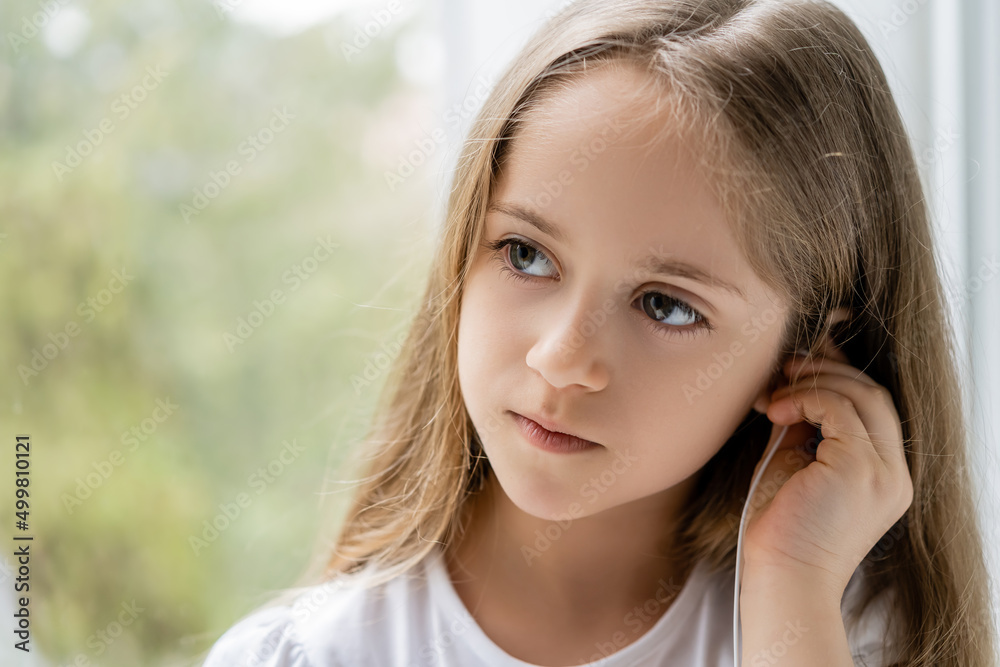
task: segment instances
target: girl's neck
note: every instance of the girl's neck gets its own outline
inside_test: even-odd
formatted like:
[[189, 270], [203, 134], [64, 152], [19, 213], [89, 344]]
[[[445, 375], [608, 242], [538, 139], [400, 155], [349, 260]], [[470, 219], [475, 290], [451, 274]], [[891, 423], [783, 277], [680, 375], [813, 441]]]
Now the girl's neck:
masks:
[[678, 515], [690, 495], [696, 476], [660, 493], [594, 515], [560, 523], [538, 519], [515, 506], [492, 474], [482, 492], [470, 501], [468, 528], [457, 543], [446, 549], [448, 568], [457, 594], [490, 637], [489, 623], [493, 622], [498, 636], [507, 636], [503, 628], [511, 614], [521, 619], [526, 628], [544, 632], [547, 625], [577, 628], [585, 636], [589, 630], [599, 637], [615, 628], [625, 631], [628, 615], [652, 600], [658, 600], [655, 614], [639, 614], [644, 620], [644, 632], [664, 613], [683, 586], [693, 566], [669, 556]]

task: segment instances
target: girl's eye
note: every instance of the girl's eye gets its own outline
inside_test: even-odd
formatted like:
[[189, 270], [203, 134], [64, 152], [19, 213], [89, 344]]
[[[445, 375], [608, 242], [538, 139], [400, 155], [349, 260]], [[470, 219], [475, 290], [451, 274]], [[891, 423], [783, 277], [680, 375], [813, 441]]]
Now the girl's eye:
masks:
[[[523, 275], [526, 271], [525, 267], [529, 266], [538, 257], [544, 258], [546, 262], [551, 263], [543, 252], [531, 245], [512, 238], [508, 238], [487, 244], [494, 251], [494, 255], [501, 263], [501, 270], [506, 272], [516, 279], [521, 280], [529, 279]], [[512, 272], [507, 262], [517, 270]], [[510, 246], [509, 251], [502, 251], [506, 246]], [[528, 273], [529, 277], [533, 275]]]
[[[695, 309], [683, 301], [656, 291], [650, 291], [643, 294], [638, 300], [642, 310], [653, 319], [648, 321], [651, 329], [659, 335], [669, 335], [678, 334], [688, 336], [697, 334], [697, 329], [705, 329], [710, 331], [715, 328]], [[493, 258], [501, 263], [500, 270], [516, 281], [528, 281], [537, 276], [526, 272], [524, 267], [530, 266], [533, 261], [540, 257], [550, 264], [551, 262], [544, 253], [528, 243], [512, 238], [508, 238], [485, 244], [493, 251]], [[509, 245], [510, 251], [504, 251]]]
[[[684, 335], [695, 335], [700, 327], [710, 331], [714, 328], [699, 312], [683, 301], [655, 291], [643, 293], [639, 300], [644, 312], [659, 323], [653, 325], [659, 331], [666, 329], [673, 333]], [[660, 316], [665, 316], [664, 320], [660, 320]]]

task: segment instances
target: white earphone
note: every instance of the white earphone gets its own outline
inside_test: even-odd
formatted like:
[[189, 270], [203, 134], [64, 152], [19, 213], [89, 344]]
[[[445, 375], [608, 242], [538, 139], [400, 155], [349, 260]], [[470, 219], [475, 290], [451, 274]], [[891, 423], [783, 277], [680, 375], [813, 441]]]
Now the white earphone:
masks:
[[748, 509], [755, 490], [774, 453], [780, 445], [788, 429], [786, 424], [778, 437], [762, 459], [762, 463], [752, 481], [747, 499], [745, 503], [739, 528], [736, 561], [734, 596], [733, 632], [734, 642], [734, 667], [741, 667], [741, 637], [739, 615], [739, 604], [742, 563], [742, 543]]

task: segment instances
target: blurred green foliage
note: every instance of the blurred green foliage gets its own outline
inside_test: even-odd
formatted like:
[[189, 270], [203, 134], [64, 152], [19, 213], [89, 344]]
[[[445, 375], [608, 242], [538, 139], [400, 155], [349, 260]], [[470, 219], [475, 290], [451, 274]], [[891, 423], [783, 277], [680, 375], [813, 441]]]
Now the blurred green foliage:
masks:
[[[51, 664], [151, 665], [196, 664], [223, 631], [276, 590], [291, 584], [306, 564], [327, 509], [341, 507], [348, 493], [322, 494], [324, 480], [362, 436], [382, 378], [356, 391], [351, 379], [409, 322], [430, 257], [434, 166], [425, 165], [393, 191], [384, 180], [422, 131], [407, 110], [419, 109], [429, 95], [400, 77], [393, 53], [414, 19], [399, 20], [348, 63], [339, 46], [358, 26], [348, 13], [283, 39], [234, 19], [205, 0], [82, 0], [50, 3], [60, 12], [82, 9], [89, 23], [81, 43], [71, 54], [55, 55], [43, 31], [22, 41], [25, 19], [44, 10], [45, 2], [0, 3], [0, 307], [2, 314], [0, 540], [12, 545], [14, 435], [31, 435], [32, 645]], [[251, 161], [239, 146], [268, 127], [276, 107], [295, 115]], [[196, 554], [190, 537], [205, 537], [205, 524], [235, 505], [242, 492], [251, 502]], [[99, 637], [132, 601], [143, 610], [113, 643]], [[95, 149], [66, 172], [68, 149], [94, 139]], [[217, 193], [186, 222], [180, 205], [192, 205], [197, 191]], [[338, 245], [328, 260], [311, 262], [320, 237]], [[285, 441], [294, 441], [302, 453], [275, 467]], [[240, 318], [260, 323], [234, 345]], [[266, 482], [255, 473], [270, 464], [281, 472]], [[228, 179], [218, 175], [232, 159], [241, 169]], [[269, 310], [264, 302], [277, 288], [285, 298]], [[0, 596], [13, 596], [8, 572]], [[297, 265], [309, 279], [289, 278]], [[411, 136], [385, 137], [386, 127]]]

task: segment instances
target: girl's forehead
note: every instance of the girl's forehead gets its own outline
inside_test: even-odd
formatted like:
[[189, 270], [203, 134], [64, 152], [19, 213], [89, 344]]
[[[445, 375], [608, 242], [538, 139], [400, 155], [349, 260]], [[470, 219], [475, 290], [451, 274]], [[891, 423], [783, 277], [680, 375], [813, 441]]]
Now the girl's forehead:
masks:
[[[715, 170], [703, 168], [718, 161], [711, 158], [704, 124], [699, 124], [685, 102], [673, 94], [665, 94], [658, 85], [651, 84], [652, 76], [634, 67], [611, 65], [577, 75], [564, 85], [545, 92], [520, 121], [503, 161], [502, 177], [509, 172], [532, 172], [530, 177], [537, 180], [547, 171], [565, 183], [585, 171], [607, 169], [603, 183], [623, 179], [625, 185], [638, 186], [644, 184], [659, 190], [684, 181], [683, 189], [715, 185]], [[674, 173], [667, 181], [660, 175], [665, 169]]]
[[615, 100], [591, 95], [573, 107], [579, 112], [554, 123], [552, 113], [530, 118], [515, 138], [499, 175], [496, 192], [516, 192], [519, 197], [527, 197], [536, 208], [576, 216], [585, 212], [601, 215], [622, 225], [682, 216], [690, 228], [714, 221], [721, 222], [725, 216], [708, 173], [701, 168], [702, 157], [695, 145], [680, 134], [649, 120], [648, 114]]
[[[547, 245], [564, 272], [604, 263], [608, 274], [629, 273], [634, 266], [656, 256], [652, 266], [697, 267], [712, 289], [696, 291], [714, 306], [741, 308], [773, 297], [754, 273], [735, 237], [708, 175], [701, 169], [698, 148], [680, 132], [672, 132], [653, 121], [649, 109], [638, 109], [618, 92], [625, 91], [635, 97], [636, 85], [610, 68], [589, 76], [585, 84], [567, 88], [535, 109], [519, 129], [501, 170], [489, 203], [488, 230], [494, 236], [505, 230], [520, 233]], [[675, 271], [672, 275], [694, 275], [695, 271]], [[662, 122], [669, 122], [670, 113], [661, 113]], [[598, 271], [588, 267], [588, 276]]]
[[665, 135], [683, 135], [694, 129], [697, 124], [694, 104], [679, 92], [668, 87], [664, 79], [643, 70], [637, 65], [624, 60], [614, 60], [565, 78], [538, 95], [518, 127], [518, 135], [525, 134], [546, 135], [554, 129], [569, 129], [582, 125], [599, 125], [611, 123], [623, 130], [623, 136], [644, 135], [646, 140]]

